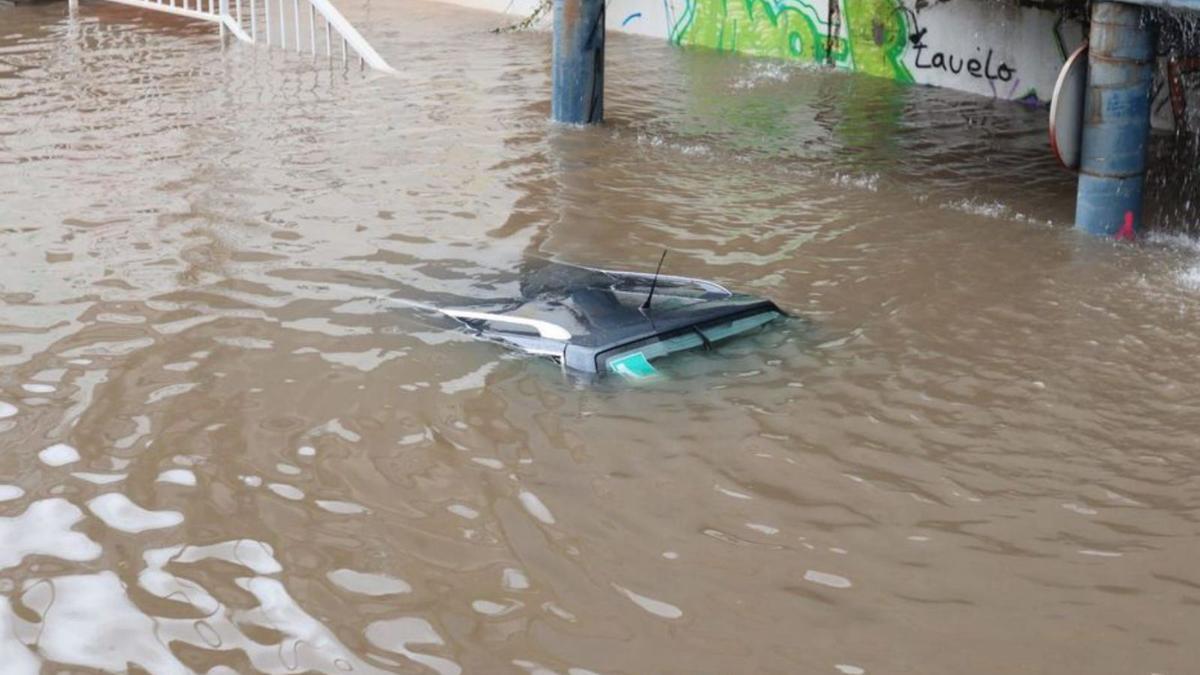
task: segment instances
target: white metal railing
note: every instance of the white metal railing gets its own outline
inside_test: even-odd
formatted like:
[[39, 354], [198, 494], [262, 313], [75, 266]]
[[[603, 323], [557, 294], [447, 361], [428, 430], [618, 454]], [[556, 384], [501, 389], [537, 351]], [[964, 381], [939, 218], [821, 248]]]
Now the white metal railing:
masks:
[[223, 34], [227, 30], [240, 41], [251, 43], [263, 41], [269, 46], [277, 45], [283, 49], [293, 49], [298, 53], [307, 52], [315, 56], [324, 55], [331, 59], [340, 58], [343, 64], [356, 57], [359, 63], [387, 73], [396, 73], [343, 15], [327, 0], [105, 0], [135, 7], [168, 13], [218, 24]]

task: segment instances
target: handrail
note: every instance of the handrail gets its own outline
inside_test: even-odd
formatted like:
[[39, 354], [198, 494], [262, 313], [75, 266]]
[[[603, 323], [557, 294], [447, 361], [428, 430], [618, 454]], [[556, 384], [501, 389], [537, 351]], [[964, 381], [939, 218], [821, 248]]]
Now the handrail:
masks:
[[236, 21], [229, 13], [229, 0], [220, 0], [220, 16], [221, 24], [223, 29], [228, 28], [239, 41], [253, 43], [254, 41], [250, 36], [245, 33], [240, 24], [240, 0], [238, 3], [238, 16]]
[[[182, 7], [160, 1], [150, 0], [107, 0], [107, 1], [139, 8], [148, 9], [204, 21], [216, 21], [219, 15], [211, 10], [205, 12], [199, 0], [195, 4], [195, 9], [189, 9], [186, 5], [188, 0], [184, 0]], [[211, 8], [211, 0], [208, 4]]]
[[[260, 34], [268, 46], [272, 46], [272, 36], [276, 37], [281, 48], [288, 49], [289, 34], [296, 53], [303, 53], [305, 45], [314, 57], [321, 52], [317, 36], [319, 28], [317, 14], [324, 20], [324, 54], [332, 59], [334, 55], [333, 32], [341, 39], [343, 63], [351, 53], [359, 58], [359, 63], [392, 75], [397, 73], [329, 0], [106, 0], [116, 3], [218, 24], [223, 34], [227, 29], [238, 41], [257, 44]], [[302, 21], [301, 3], [307, 5], [307, 21]], [[243, 13], [243, 2], [248, 2], [248, 12]], [[278, 21], [272, 31], [275, 16]]]
[[[373, 68], [390, 73], [396, 72], [371, 46], [344, 16], [326, 0], [308, 0], [310, 6], [316, 9], [325, 19], [328, 26], [332, 26], [366, 63]], [[315, 42], [312, 50], [315, 54]]]

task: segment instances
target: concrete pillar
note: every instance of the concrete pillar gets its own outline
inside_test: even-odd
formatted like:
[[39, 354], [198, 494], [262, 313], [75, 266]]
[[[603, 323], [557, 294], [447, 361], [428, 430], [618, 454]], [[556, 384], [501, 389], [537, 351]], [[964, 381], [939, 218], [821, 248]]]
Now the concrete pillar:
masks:
[[1150, 123], [1150, 103], [1155, 54], [1154, 31], [1141, 7], [1107, 0], [1095, 0], [1092, 7], [1089, 41], [1088, 84], [1085, 96], [1080, 168], [1075, 219], [1077, 227], [1090, 233], [1126, 239], [1134, 238], [1142, 220], [1143, 188]]
[[556, 121], [573, 124], [601, 123], [603, 115], [603, 79], [605, 24], [605, 0], [554, 0], [553, 66], [552, 118]]

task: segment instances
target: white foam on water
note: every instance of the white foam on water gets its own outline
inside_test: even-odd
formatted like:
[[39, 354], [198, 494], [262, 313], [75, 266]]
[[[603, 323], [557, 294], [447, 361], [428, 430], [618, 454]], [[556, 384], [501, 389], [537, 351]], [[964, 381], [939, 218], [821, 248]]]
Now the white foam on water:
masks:
[[479, 512], [472, 508], [461, 504], [453, 504], [447, 507], [447, 510], [454, 514], [466, 519], [475, 519], [480, 515]]
[[778, 534], [780, 530], [775, 527], [763, 524], [755, 523], [746, 523], [745, 526], [750, 529], [769, 535], [773, 535]]
[[1170, 248], [1181, 249], [1197, 253], [1200, 253], [1200, 239], [1186, 234], [1173, 233], [1155, 230], [1152, 230], [1147, 233], [1146, 240], [1153, 243], [1170, 247]]
[[[150, 433], [151, 429], [151, 421], [149, 417], [144, 415], [136, 415], [131, 418], [135, 423], [135, 429], [128, 435], [113, 442], [114, 447], [120, 449], [127, 449], [133, 447], [136, 442]], [[147, 447], [153, 443], [153, 439], [147, 442]]]
[[140, 324], [146, 322], [146, 317], [138, 315], [123, 314], [112, 312], [103, 312], [96, 315], [96, 321], [101, 322], [130, 325], [131, 324]]
[[530, 588], [530, 583], [527, 577], [523, 571], [515, 568], [505, 568], [502, 573], [502, 583], [503, 587], [509, 590], [526, 590]]
[[84, 518], [84, 514], [77, 506], [60, 497], [33, 502], [22, 514], [9, 518], [0, 518], [0, 569], [15, 567], [28, 555], [44, 555], [77, 562], [89, 561], [99, 558], [102, 548], [84, 534], [71, 530], [72, 526]]
[[428, 429], [426, 430], [403, 436], [397, 441], [397, 445], [411, 445], [432, 440], [432, 436]]
[[197, 483], [196, 475], [191, 470], [183, 469], [172, 469], [161, 472], [155, 482], [160, 482], [174, 484], [189, 487], [195, 487]]
[[7, 597], [0, 595], [0, 667], [6, 675], [38, 675], [41, 671], [41, 660], [14, 636], [13, 614]]
[[366, 633], [367, 640], [378, 648], [402, 655], [415, 662], [429, 667], [440, 675], [459, 675], [463, 670], [458, 664], [448, 659], [410, 650], [408, 645], [443, 645], [444, 641], [427, 620], [414, 617], [402, 617], [400, 618], [377, 621], [368, 625]]
[[302, 469], [294, 465], [281, 462], [276, 464], [276, 470], [285, 475], [294, 476], [298, 475], [302, 473]]
[[471, 461], [495, 470], [501, 470], [505, 467], [501, 461], [491, 458], [473, 457]]
[[73, 358], [79, 356], [124, 356], [154, 344], [154, 339], [148, 337], [121, 341], [95, 342], [62, 352], [60, 356], [68, 358]]
[[1090, 549], [1078, 550], [1078, 553], [1082, 555], [1097, 557], [1110, 557], [1108, 558], [1122, 557], [1123, 553], [1112, 551], [1097, 550]]
[[382, 574], [367, 573], [343, 568], [331, 571], [326, 576], [331, 582], [347, 591], [370, 596], [380, 596], [409, 593], [412, 591], [412, 587], [402, 579]]
[[149, 672], [165, 675], [191, 673], [158, 638], [155, 620], [142, 613], [129, 599], [119, 578], [109, 570], [93, 575], [62, 576], [26, 582], [26, 595], [39, 592], [42, 587], [49, 586], [54, 598], [42, 611], [41, 624], [36, 643], [37, 650], [50, 661], [113, 672], [127, 672], [130, 664], [136, 664]]
[[879, 173], [867, 174], [843, 174], [839, 173], [834, 176], [833, 183], [841, 187], [846, 187], [858, 189], [871, 192], [877, 192], [880, 178]]
[[948, 203], [941, 205], [943, 209], [953, 210], [972, 215], [996, 219], [1005, 219], [1014, 217], [1009, 207], [998, 201], [989, 202], [971, 198]]
[[131, 501], [128, 497], [121, 493], [106, 493], [90, 500], [86, 503], [90, 511], [111, 528], [130, 533], [138, 533], [150, 530], [167, 528], [176, 526], [183, 522], [184, 518], [181, 512], [167, 510], [159, 511], [152, 511], [145, 509]]
[[488, 616], [501, 616], [512, 612], [522, 606], [518, 603], [506, 604], [502, 603], [498, 603], [486, 600], [476, 600], [472, 602], [473, 611]]
[[52, 385], [41, 383], [29, 383], [21, 385], [23, 389], [31, 393], [49, 393], [54, 392], [56, 388]]
[[153, 391], [148, 395], [145, 404], [150, 405], [160, 402], [165, 399], [180, 395], [188, 392], [199, 386], [198, 383], [175, 383], [177, 384], [168, 385]]
[[239, 539], [201, 546], [188, 546], [180, 548], [173, 556], [173, 560], [183, 563], [191, 563], [209, 559], [218, 559], [242, 566], [260, 575], [276, 574], [282, 571], [282, 565], [275, 559], [273, 549], [269, 544], [251, 539]]
[[854, 665], [846, 664], [838, 664], [834, 666], [838, 671], [844, 675], [865, 675], [866, 671], [862, 668]]
[[0, 401], [0, 419], [5, 419], [16, 415], [19, 410], [15, 405], [2, 401]]
[[747, 64], [750, 72], [746, 75], [735, 80], [731, 86], [735, 89], [751, 89], [765, 82], [785, 82], [790, 79], [791, 73], [798, 69], [789, 63], [781, 62], [765, 62], [752, 61]]
[[849, 588], [853, 585], [850, 580], [841, 576], [829, 573], [812, 570], [807, 570], [803, 578], [807, 581], [839, 589]]
[[346, 428], [343, 425], [340, 420], [335, 418], [318, 428], [316, 431], [335, 435], [350, 443], [356, 443], [361, 440], [361, 435]]
[[440, 387], [443, 394], [450, 395], [484, 388], [487, 384], [487, 376], [499, 365], [499, 361], [490, 361], [474, 371], [458, 378], [440, 383]]
[[1200, 262], [1190, 266], [1186, 269], [1178, 273], [1178, 280], [1181, 286], [1188, 289], [1200, 291]]
[[175, 576], [163, 569], [168, 563], [174, 561], [184, 549], [183, 545], [168, 548], [147, 550], [142, 554], [147, 566], [138, 574], [138, 585], [150, 593], [158, 597], [188, 604], [197, 609], [206, 617], [213, 617], [222, 607], [221, 603], [195, 581]]
[[311, 457], [316, 455], [316, 449], [311, 446], [302, 446], [296, 450], [299, 456]]
[[614, 583], [611, 585], [645, 611], [660, 617], [670, 619], [676, 619], [682, 617], [683, 611], [679, 608], [669, 603], [642, 595]]
[[227, 346], [249, 350], [269, 350], [274, 348], [274, 342], [270, 340], [243, 336], [236, 337], [218, 337], [214, 338], [216, 342]]
[[293, 486], [280, 483], [271, 483], [267, 485], [268, 489], [277, 495], [287, 499], [295, 501], [302, 500], [305, 496], [303, 491]]
[[750, 500], [753, 498], [749, 495], [724, 488], [718, 485], [714, 485], [715, 489], [725, 495], [738, 499], [746, 500]]
[[279, 580], [266, 577], [236, 579], [236, 583], [259, 601], [260, 606], [248, 612], [239, 613], [240, 623], [251, 623], [276, 631], [284, 636], [282, 642], [256, 649], [251, 657], [258, 669], [278, 673], [278, 665], [269, 665], [268, 658], [277, 664], [285, 655], [290, 661], [283, 664], [289, 672], [317, 671], [322, 672], [350, 671], [356, 673], [386, 673], [361, 660], [342, 644], [331, 631], [299, 606]]
[[256, 475], [240, 475], [239, 478], [245, 485], [254, 488], [260, 487], [263, 482], [261, 477]]
[[115, 483], [123, 480], [127, 478], [127, 474], [123, 473], [111, 474], [91, 472], [72, 472], [71, 476], [90, 483], [98, 485], [105, 485]]
[[[275, 574], [282, 570], [269, 545], [253, 540], [244, 539], [203, 546], [177, 546], [145, 551], [146, 568], [139, 576], [138, 583], [153, 595], [193, 606], [204, 615], [204, 619], [155, 617], [154, 636], [165, 644], [180, 642], [206, 649], [244, 650], [256, 672], [279, 673], [302, 672], [381, 674], [387, 672], [356, 657], [322, 624], [299, 607], [279, 580], [261, 576], [235, 578], [234, 582], [258, 601], [258, 606], [226, 607], [195, 581], [174, 576], [164, 568], [169, 563], [188, 563], [214, 558], [239, 564], [258, 573]], [[249, 637], [243, 631], [244, 626], [256, 626], [268, 629], [278, 636], [265, 644]], [[89, 618], [94, 621], [95, 608], [90, 606]]]
[[[1175, 250], [1184, 251], [1190, 254], [1200, 254], [1200, 238], [1183, 234], [1174, 234], [1163, 232], [1151, 231], [1146, 238], [1147, 241], [1156, 244], [1163, 245]], [[1188, 263], [1187, 267], [1177, 272], [1175, 276], [1178, 284], [1185, 289], [1193, 291], [1200, 291], [1200, 260], [1192, 259]]]
[[317, 506], [329, 512], [344, 515], [351, 515], [369, 513], [370, 509], [362, 505], [353, 502], [334, 500], [315, 500]]
[[[156, 331], [165, 335], [171, 335], [176, 334], [193, 327], [219, 320], [222, 317], [215, 315], [204, 315], [200, 315], [174, 321], [156, 324], [152, 324], [152, 328]], [[195, 354], [188, 355], [194, 358], [204, 358], [208, 354], [203, 352], [204, 356], [199, 356]], [[153, 309], [153, 305], [147, 304]], [[162, 311], [172, 311], [163, 309]]]
[[1108, 499], [1119, 502], [1126, 505], [1131, 506], [1143, 507], [1146, 506], [1144, 503], [1134, 500], [1112, 491], [1105, 489], [1105, 494]]
[[58, 467], [73, 463], [80, 460], [80, 455], [75, 448], [66, 444], [60, 443], [49, 446], [38, 453], [39, 459], [45, 464], [52, 467]]
[[577, 621], [577, 617], [573, 614], [565, 609], [552, 602], [547, 602], [542, 604], [542, 609], [562, 620], [573, 623]]
[[14, 500], [24, 496], [25, 492], [21, 487], [13, 485], [0, 484], [0, 502], [2, 502]]
[[521, 490], [518, 496], [521, 503], [527, 511], [535, 518], [545, 524], [550, 525], [555, 524], [556, 520], [550, 511], [540, 499], [533, 493], [526, 490]]
[[523, 669], [530, 675], [557, 675], [557, 672], [536, 662], [524, 659], [517, 659], [512, 661], [512, 664]]

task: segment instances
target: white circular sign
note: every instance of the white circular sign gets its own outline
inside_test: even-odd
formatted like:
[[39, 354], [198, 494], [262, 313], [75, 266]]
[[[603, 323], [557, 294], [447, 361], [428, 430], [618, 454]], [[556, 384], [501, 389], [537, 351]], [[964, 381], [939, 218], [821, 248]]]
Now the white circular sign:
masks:
[[1084, 100], [1087, 81], [1087, 60], [1088, 46], [1086, 42], [1069, 56], [1060, 72], [1055, 85], [1051, 101], [1049, 117], [1049, 132], [1051, 148], [1059, 162], [1065, 167], [1071, 170], [1078, 170], [1080, 162], [1080, 151], [1084, 111]]

